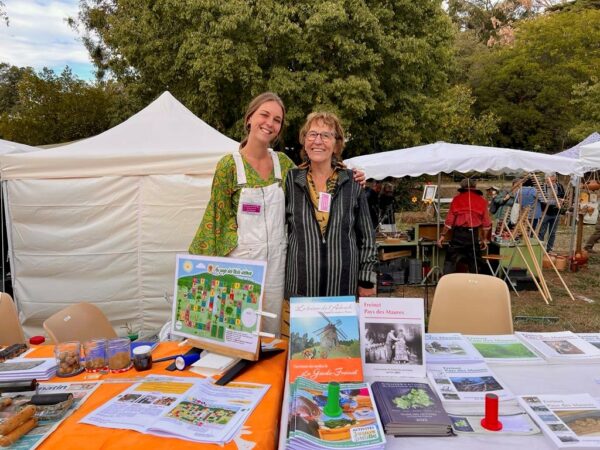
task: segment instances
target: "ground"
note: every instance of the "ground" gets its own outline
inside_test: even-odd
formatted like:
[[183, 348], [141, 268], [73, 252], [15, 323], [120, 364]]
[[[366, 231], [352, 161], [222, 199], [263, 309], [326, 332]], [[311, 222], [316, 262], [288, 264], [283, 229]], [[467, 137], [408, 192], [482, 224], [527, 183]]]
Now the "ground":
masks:
[[[599, 254], [590, 254], [590, 258], [586, 266], [574, 273], [566, 271], [560, 273], [575, 298], [573, 301], [552, 269], [544, 269], [544, 275], [554, 301], [547, 305], [538, 291], [519, 291], [520, 297], [511, 292], [512, 311], [515, 331], [560, 331], [567, 330], [575, 332], [600, 332], [600, 241], [595, 247]], [[429, 311], [431, 308], [435, 287], [429, 287], [426, 292], [424, 287], [406, 286], [399, 286], [394, 295], [400, 297], [427, 297]], [[560, 254], [568, 254], [571, 233], [571, 229], [562, 223], [557, 233], [555, 249]], [[585, 225], [583, 233], [583, 244], [593, 231], [594, 225]]]

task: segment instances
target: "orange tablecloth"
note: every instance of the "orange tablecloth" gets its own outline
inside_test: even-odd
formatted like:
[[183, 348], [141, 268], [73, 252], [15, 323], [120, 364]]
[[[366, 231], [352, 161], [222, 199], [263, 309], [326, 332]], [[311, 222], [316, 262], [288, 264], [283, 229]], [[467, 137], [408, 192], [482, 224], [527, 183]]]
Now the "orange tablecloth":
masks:
[[[144, 434], [130, 430], [112, 429], [77, 423], [82, 418], [131, 385], [131, 383], [104, 383], [69, 417], [38, 448], [44, 450], [56, 449], [65, 450], [105, 450], [112, 449], [116, 450], [131, 449], [157, 450], [213, 448], [218, 449], [238, 449], [234, 441], [222, 447], [212, 444], [201, 444], [178, 439], [165, 438]], [[285, 351], [253, 364], [234, 380], [270, 384], [270, 388], [256, 409], [249, 418], [245, 425], [248, 429], [248, 434], [243, 434], [242, 439], [256, 443], [255, 450], [272, 449], [276, 448], [278, 434], [287, 357]], [[133, 368], [125, 373], [104, 375], [103, 378], [129, 378], [151, 374], [160, 374], [174, 376], [193, 376], [189, 371], [177, 371], [171, 372], [164, 370], [173, 360], [160, 363], [155, 363], [151, 371], [136, 372]], [[159, 345], [152, 353], [155, 359], [175, 354], [185, 353], [190, 347], [177, 347], [176, 343], [166, 342]], [[32, 357], [49, 357], [53, 355], [53, 346], [40, 346], [27, 356]], [[69, 378], [55, 378], [49, 381], [64, 382], [89, 381], [85, 373]], [[281, 342], [278, 346], [287, 347], [286, 342]]]

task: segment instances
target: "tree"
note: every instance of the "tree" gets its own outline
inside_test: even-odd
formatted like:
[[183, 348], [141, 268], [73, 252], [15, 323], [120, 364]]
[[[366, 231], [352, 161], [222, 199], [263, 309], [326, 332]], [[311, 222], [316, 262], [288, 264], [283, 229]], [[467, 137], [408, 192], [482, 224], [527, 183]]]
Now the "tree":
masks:
[[578, 142], [584, 139], [591, 133], [600, 131], [600, 79], [593, 75], [590, 80], [579, 84], [576, 84], [573, 89], [571, 103], [574, 107], [576, 121], [573, 126], [569, 131], [569, 135], [573, 140]]
[[600, 73], [600, 52], [597, 44], [600, 40], [600, 10], [585, 10], [575, 13], [569, 12], [547, 14], [519, 24], [514, 45], [479, 53], [473, 62], [469, 83], [477, 100], [475, 105], [478, 112], [492, 112], [499, 117], [499, 133], [496, 143], [501, 146], [540, 151], [555, 152], [575, 143], [568, 132], [576, 123], [575, 106], [571, 101], [573, 87]]
[[112, 84], [91, 86], [74, 76], [68, 66], [60, 75], [56, 75], [52, 70], [46, 69], [37, 74], [30, 68], [22, 69], [1, 64], [0, 69], [0, 138], [32, 145], [38, 145], [62, 142], [85, 138], [103, 131], [110, 127], [111, 115]]
[[242, 118], [245, 106], [252, 97], [265, 90], [273, 90], [281, 95], [287, 106], [287, 124], [283, 141], [291, 147], [297, 146], [298, 131], [307, 113], [316, 109], [326, 109], [339, 113], [349, 133], [346, 155], [365, 153], [419, 144], [427, 136], [446, 133], [441, 123], [430, 120], [427, 133], [422, 133], [420, 120], [425, 114], [424, 109], [447, 94], [449, 87], [447, 73], [452, 65], [452, 27], [438, 0], [409, 1], [355, 0], [301, 0], [294, 2], [279, 2], [272, 0], [199, 0], [192, 2], [169, 0], [82, 0], [78, 21], [87, 29], [84, 40], [101, 76], [109, 72], [124, 85], [130, 96], [147, 103], [167, 88], [197, 115], [224, 133], [239, 139], [242, 134]]

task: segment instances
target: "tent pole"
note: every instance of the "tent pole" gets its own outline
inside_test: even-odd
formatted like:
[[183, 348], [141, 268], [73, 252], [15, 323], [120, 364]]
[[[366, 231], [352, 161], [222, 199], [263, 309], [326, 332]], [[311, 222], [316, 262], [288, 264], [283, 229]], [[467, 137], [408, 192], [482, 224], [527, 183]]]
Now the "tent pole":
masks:
[[575, 190], [573, 202], [572, 228], [570, 245], [569, 252], [569, 256], [572, 258], [575, 252], [576, 228], [578, 215], [579, 204], [580, 188], [580, 177], [577, 176], [571, 179], [575, 184]]
[[1, 239], [2, 263], [1, 262], [2, 276], [2, 292], [6, 292], [6, 269], [5, 264], [6, 264], [5, 241], [4, 237], [5, 235], [5, 228], [4, 205], [4, 182], [0, 182], [0, 222], [1, 220], [0, 232], [2, 236]]

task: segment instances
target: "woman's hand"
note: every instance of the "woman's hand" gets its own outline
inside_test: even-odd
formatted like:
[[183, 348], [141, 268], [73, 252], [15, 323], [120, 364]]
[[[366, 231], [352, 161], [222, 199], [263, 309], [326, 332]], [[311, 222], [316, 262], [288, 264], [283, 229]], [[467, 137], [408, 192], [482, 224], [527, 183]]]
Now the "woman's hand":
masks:
[[366, 288], [358, 286], [358, 296], [361, 297], [371, 297], [376, 295], [376, 289], [374, 285], [372, 288]]
[[354, 181], [360, 184], [363, 189], [365, 188], [366, 184], [366, 174], [364, 170], [353, 168], [352, 171], [353, 171], [353, 175]]

